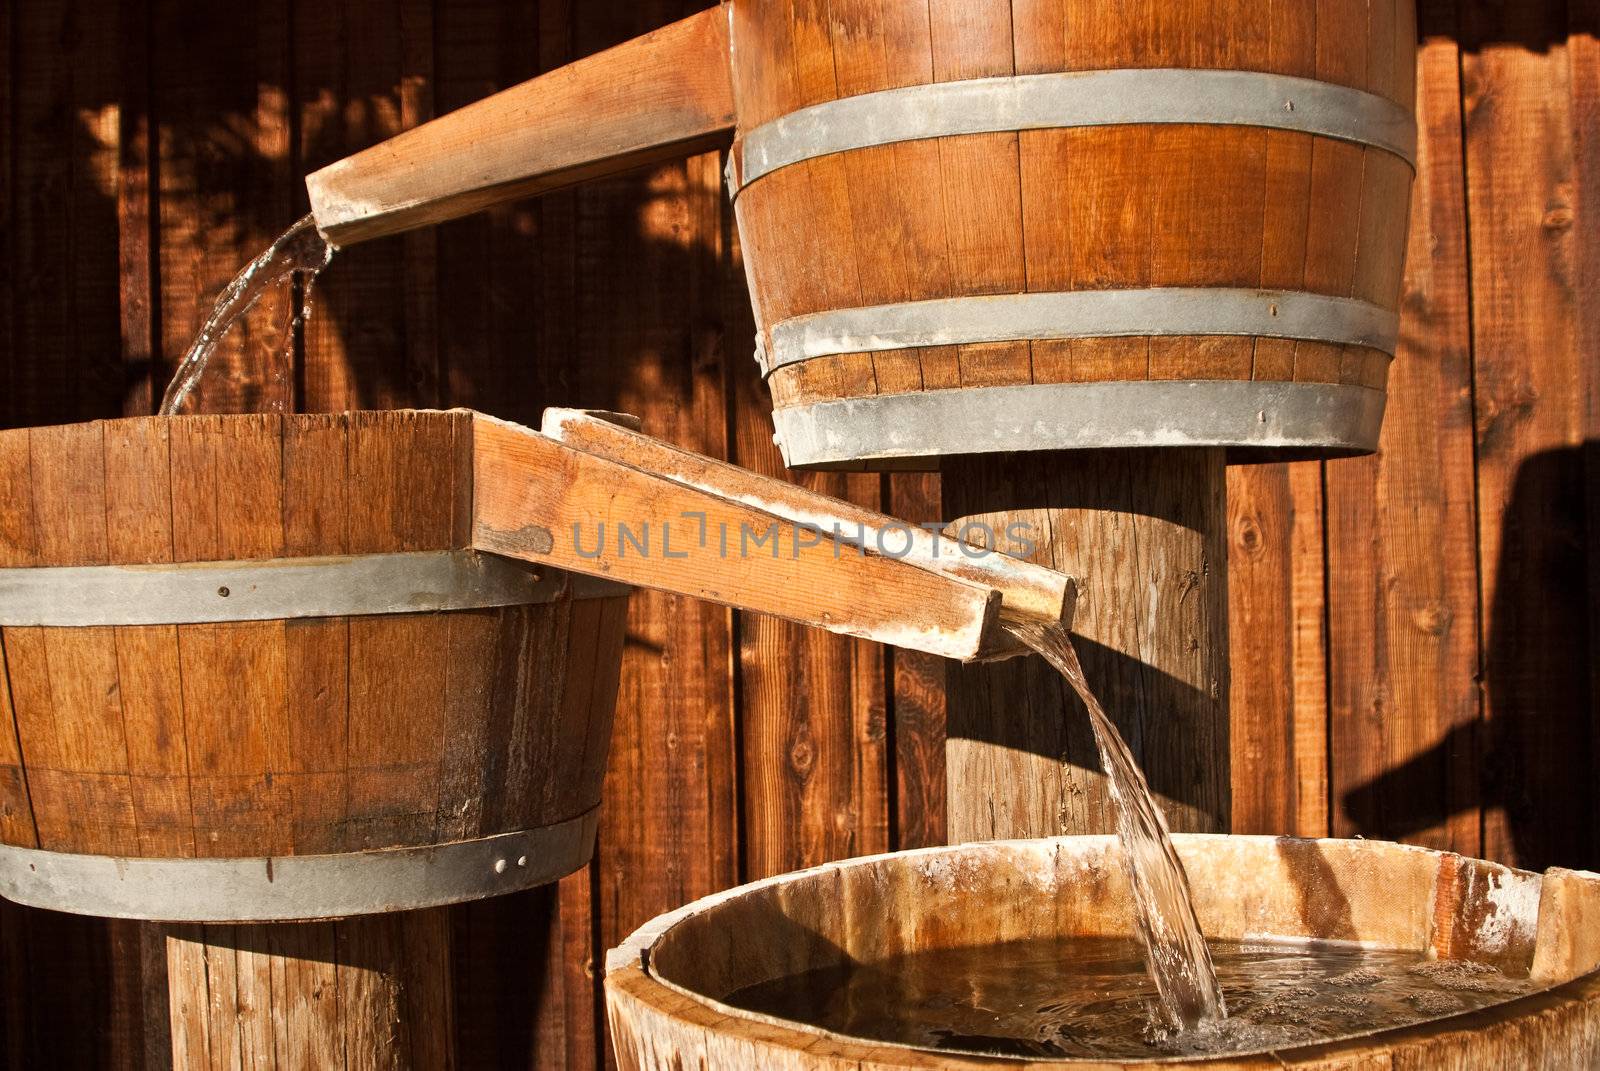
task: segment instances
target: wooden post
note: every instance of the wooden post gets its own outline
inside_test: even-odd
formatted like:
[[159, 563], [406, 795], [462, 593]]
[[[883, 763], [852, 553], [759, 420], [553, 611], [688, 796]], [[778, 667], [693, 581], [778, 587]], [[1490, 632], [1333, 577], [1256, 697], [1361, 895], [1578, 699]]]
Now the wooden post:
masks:
[[146, 937], [165, 943], [173, 1068], [182, 1070], [221, 1067], [290, 1067], [356, 1069], [444, 1069], [454, 1067], [448, 911], [435, 909], [330, 922], [241, 925], [148, 925]]
[[[975, 542], [992, 530], [1001, 549], [1029, 557], [1079, 578], [1073, 633], [1087, 676], [1133, 749], [1174, 831], [1227, 831], [1229, 824], [1229, 771], [1224, 458], [1220, 448], [955, 456], [942, 463], [943, 506], [953, 533]], [[1038, 658], [950, 667], [947, 767], [950, 842], [1112, 831], [1113, 818], [1087, 718], [1063, 682]]]

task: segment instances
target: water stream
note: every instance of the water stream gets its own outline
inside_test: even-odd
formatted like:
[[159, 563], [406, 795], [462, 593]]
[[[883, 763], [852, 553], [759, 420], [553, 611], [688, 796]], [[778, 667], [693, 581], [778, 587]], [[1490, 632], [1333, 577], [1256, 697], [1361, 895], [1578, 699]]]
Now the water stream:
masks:
[[[199, 382], [214, 351], [232, 326], [250, 311], [274, 286], [287, 283], [295, 271], [304, 272], [300, 305], [286, 334], [285, 348], [293, 346], [294, 327], [309, 315], [312, 289], [316, 276], [332, 259], [333, 250], [317, 229], [314, 218], [309, 214], [287, 230], [262, 253], [243, 268], [226, 287], [177, 368], [163, 396], [159, 412], [163, 416], [175, 415]], [[282, 377], [287, 354], [279, 352], [277, 377]]]
[[1088, 712], [1115, 810], [1117, 830], [1127, 874], [1133, 891], [1138, 934], [1145, 950], [1146, 969], [1157, 993], [1160, 1012], [1169, 1028], [1182, 1031], [1225, 1018], [1228, 1012], [1212, 959], [1196, 917], [1186, 873], [1172, 845], [1165, 820], [1153, 800], [1144, 777], [1111, 719], [1091, 690], [1068, 634], [1060, 625], [1029, 623], [1006, 624], [1007, 631], [1047, 660], [1073, 686]]

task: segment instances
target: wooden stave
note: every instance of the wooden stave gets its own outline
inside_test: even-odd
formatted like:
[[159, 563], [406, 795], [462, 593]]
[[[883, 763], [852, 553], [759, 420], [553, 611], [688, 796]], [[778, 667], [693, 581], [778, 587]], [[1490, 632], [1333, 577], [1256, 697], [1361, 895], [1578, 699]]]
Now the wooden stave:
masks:
[[[1306, 134], [1227, 127], [1112, 128], [957, 136], [857, 150], [782, 168], [741, 191], [736, 208], [760, 331], [792, 315], [895, 301], [1046, 290], [1192, 285], [1278, 288], [1363, 298], [1397, 309], [1411, 170], [1398, 156]], [[822, 20], [818, 13], [750, 0], [733, 4], [734, 77], [742, 131], [829, 99], [888, 88], [1004, 75], [1140, 67], [1240, 70], [1303, 77], [1377, 94], [1409, 110], [1414, 105], [1414, 13], [1408, 4], [1340, 0], [1306, 26], [1290, 11], [1258, 33], [1241, 4], [1214, 0], [1116, 24], [1110, 4], [1076, 5], [1068, 40], [1050, 40], [1067, 19], [1064, 6], [1045, 0], [962, 9], [935, 3], [923, 16], [860, 0]], [[1389, 356], [1359, 347], [1264, 338], [1181, 337], [1020, 342], [839, 355], [776, 370], [769, 379], [776, 409], [902, 392], [1030, 383], [1226, 378], [1384, 386]], [[1156, 186], [1143, 207], [1155, 209], [1199, 195], [1226, 202], [1229, 189], [1210, 177], [1250, 170], [1261, 182], [1233, 191], [1232, 213], [1207, 206], [1200, 217], [1226, 221], [1254, 209], [1252, 228], [1217, 226], [1190, 250], [1180, 243], [1169, 266], [1144, 231], [1137, 258], [1095, 256], [1054, 264], [1032, 242], [1051, 218], [1115, 220], [1139, 200], [1108, 190], [1062, 213], [1037, 200], [1053, 172], [1047, 162], [1072, 144], [1081, 174], [1101, 173], [1125, 158], [1171, 157], [1202, 181], [1144, 176]], [[950, 262], [938, 270], [889, 270], [872, 245], [884, 232], [915, 261], [930, 250]], [[988, 257], [973, 249], [947, 220], [986, 222], [998, 236]], [[997, 185], [952, 185], [951, 166], [987, 160]], [[1095, 223], [1076, 223], [1078, 243], [1112, 249], [1128, 238]], [[902, 207], [943, 199], [946, 220], [905, 222]], [[1008, 184], [1021, 189], [1017, 201], [997, 217], [982, 203], [985, 195]], [[1184, 34], [1184, 20], [1203, 16], [1216, 32]], [[972, 271], [951, 270], [964, 242]], [[1279, 248], [1288, 232], [1299, 258]], [[1335, 207], [1312, 219], [1311, 204]]]
[[[10, 747], [0, 747], [0, 845], [140, 859], [285, 857], [457, 844], [521, 831], [558, 830], [589, 815], [599, 803], [626, 613], [625, 594], [468, 610], [205, 624], [0, 628], [8, 672], [0, 681], [0, 710]], [[143, 757], [78, 775], [92, 803], [39, 790], [51, 780], [21, 758], [50, 700], [48, 666], [27, 654], [100, 648], [112, 651], [114, 676], [101, 684], [115, 702], [173, 677], [186, 643], [191, 650], [251, 651], [269, 660], [269, 675], [342, 683], [348, 711], [352, 653], [376, 651], [382, 656], [369, 678], [410, 673], [418, 660], [453, 663], [444, 693], [418, 698], [401, 686], [375, 699], [400, 698], [384, 729], [419, 721], [433, 750], [409, 757], [413, 768], [433, 767], [433, 783], [376, 765], [350, 765], [348, 727], [344, 769], [309, 770], [318, 741], [298, 737], [314, 724], [316, 712], [296, 707], [292, 679], [278, 690], [251, 688], [234, 712], [287, 747], [246, 777], [265, 793], [235, 792], [208, 827], [195, 805], [198, 777], [223, 776], [224, 754], [198, 755], [184, 687], [165, 697], [181, 719], [138, 733], [124, 721], [122, 746]], [[237, 561], [319, 556], [324, 552], [456, 550], [466, 547], [470, 481], [470, 417], [462, 413], [402, 413], [332, 416], [141, 418], [0, 433], [0, 487], [36, 506], [36, 488], [27, 485], [30, 444], [69, 441], [95, 444], [112, 470], [119, 466], [106, 445], [161, 446], [167, 469], [174, 434], [242, 437], [292, 470], [291, 453], [321, 435], [348, 466], [354, 464], [356, 434], [375, 440], [380, 464], [358, 476], [404, 490], [420, 466], [425, 474], [406, 508], [420, 514], [382, 531], [357, 532], [341, 499], [291, 545], [246, 548]], [[172, 546], [121, 554], [73, 551], [70, 539], [42, 546], [31, 516], [0, 531], [0, 564], [7, 566], [133, 564], [210, 554], [171, 554]], [[143, 773], [137, 763], [174, 752], [161, 733], [182, 730], [181, 762], [209, 761], [207, 772], [160, 776]], [[101, 503], [93, 494], [54, 518], [71, 533], [82, 530]], [[158, 469], [149, 465], [132, 483], [144, 485], [146, 522], [166, 507], [150, 488]], [[285, 515], [317, 502], [285, 491], [275, 505]], [[426, 487], [430, 449], [451, 487]], [[167, 822], [159, 804], [185, 794], [189, 806]], [[581, 867], [592, 850], [592, 836], [562, 869]], [[337, 540], [315, 530], [324, 522], [342, 530]], [[119, 509], [119, 517], [137, 529], [141, 519]], [[130, 481], [120, 480], [115, 496], [127, 499]]]
[[[1361, 1068], [1380, 1063], [1414, 1067], [1591, 1066], [1600, 1059], [1600, 959], [1581, 919], [1600, 908], [1600, 876], [1553, 869], [1543, 875], [1535, 924], [1506, 942], [1479, 925], [1509, 884], [1540, 883], [1541, 876], [1451, 853], [1382, 842], [1181, 834], [1173, 838], [1192, 872], [1208, 850], [1224, 876], [1201, 872], [1195, 888], [1203, 928], [1229, 933], [1262, 927], [1261, 911], [1281, 925], [1297, 914], [1313, 936], [1326, 938], [1342, 924], [1334, 911], [1305, 916], [1337, 871], [1339, 894], [1349, 895], [1377, 943], [1528, 971], [1551, 987], [1486, 1009], [1369, 1035], [1251, 1055], [1107, 1063], [970, 1057], [853, 1039], [729, 1007], [662, 973], [700, 970], [724, 989], [846, 955], [868, 960], [913, 947], [937, 947], [979, 939], [967, 920], [1003, 939], [1058, 931], [1129, 933], [1127, 894], [1111, 836], [973, 843], [847, 860], [757, 882], [703, 899], [647, 923], [607, 956], [605, 985], [608, 1019], [619, 1066], [634, 1071], [693, 1065], [712, 1071], [750, 1066], [881, 1068], [1098, 1067]], [[1042, 894], [1066, 919], [1001, 909], [1030, 883], [1053, 890], [1062, 879], [1074, 881], [1072, 898]], [[1240, 896], [1269, 858], [1292, 876], [1292, 895]], [[762, 919], [782, 922], [807, 933], [758, 948], [738, 946]], [[868, 951], [839, 934], [859, 914]], [[962, 903], [982, 899], [985, 911], [963, 910]], [[1082, 859], [1099, 854], [1099, 866], [1082, 867]], [[1217, 913], [1236, 917], [1219, 926]]]

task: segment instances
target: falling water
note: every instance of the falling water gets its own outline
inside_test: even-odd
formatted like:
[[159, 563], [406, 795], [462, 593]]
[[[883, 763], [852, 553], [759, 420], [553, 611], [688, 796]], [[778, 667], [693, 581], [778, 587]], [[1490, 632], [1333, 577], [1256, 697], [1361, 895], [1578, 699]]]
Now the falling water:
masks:
[[308, 215], [296, 223], [239, 272], [225, 289], [179, 365], [163, 396], [159, 413], [166, 416], [174, 415], [195, 387], [218, 344], [232, 326], [252, 309], [263, 295], [298, 271], [305, 273], [300, 307], [288, 333], [292, 346], [293, 328], [309, 315], [312, 288], [316, 276], [331, 260], [333, 250], [318, 230], [313, 216]]
[[1139, 935], [1145, 950], [1146, 968], [1158, 994], [1159, 1005], [1170, 1027], [1182, 1030], [1224, 1018], [1227, 1012], [1209, 948], [1199, 928], [1185, 871], [1172, 845], [1166, 822], [1154, 803], [1147, 784], [1119, 732], [1091, 690], [1067, 631], [1058, 624], [1014, 623], [1005, 627], [1020, 641], [1041, 655], [1068, 680], [1087, 708], [1117, 816], [1117, 831], [1135, 902]]

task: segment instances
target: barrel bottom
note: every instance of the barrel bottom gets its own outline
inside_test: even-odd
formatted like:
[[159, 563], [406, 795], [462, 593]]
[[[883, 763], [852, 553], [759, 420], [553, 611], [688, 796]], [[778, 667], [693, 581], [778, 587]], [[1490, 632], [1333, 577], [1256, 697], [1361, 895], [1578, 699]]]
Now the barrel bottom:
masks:
[[1053, 450], [1197, 447], [1228, 447], [1230, 461], [1282, 460], [1298, 456], [1352, 456], [1376, 451], [1386, 399], [1385, 391], [1361, 385], [1227, 380], [1174, 380], [1012, 385], [923, 391], [832, 400], [774, 410], [776, 438], [786, 464], [800, 469], [935, 470], [941, 456]]

